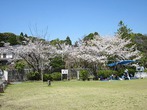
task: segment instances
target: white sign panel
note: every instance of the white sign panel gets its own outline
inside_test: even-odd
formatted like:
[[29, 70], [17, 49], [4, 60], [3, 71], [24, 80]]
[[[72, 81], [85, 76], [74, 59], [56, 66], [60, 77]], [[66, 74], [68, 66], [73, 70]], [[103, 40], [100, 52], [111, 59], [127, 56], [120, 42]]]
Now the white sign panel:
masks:
[[62, 69], [61, 72], [63, 74], [68, 74], [68, 69]]

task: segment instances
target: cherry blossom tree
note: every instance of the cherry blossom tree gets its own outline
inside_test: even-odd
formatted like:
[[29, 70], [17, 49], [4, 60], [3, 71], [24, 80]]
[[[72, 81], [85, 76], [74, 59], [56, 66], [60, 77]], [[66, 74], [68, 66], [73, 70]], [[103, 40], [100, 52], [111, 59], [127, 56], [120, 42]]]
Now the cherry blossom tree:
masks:
[[14, 53], [20, 57], [17, 58], [21, 58], [25, 60], [33, 70], [38, 72], [42, 74], [42, 70], [46, 67], [48, 68], [50, 66], [49, 63], [49, 59], [52, 58], [58, 54], [62, 55], [62, 59], [65, 61], [67, 69], [68, 68], [69, 68], [75, 64], [77, 64], [80, 68], [81, 66], [85, 68], [90, 65], [93, 69], [96, 75], [96, 68], [98, 64], [106, 64], [108, 61], [110, 56], [115, 58], [117, 60], [125, 60], [129, 59], [133, 60], [140, 59], [141, 57], [140, 51], [137, 50], [136, 46], [131, 44], [131, 41], [127, 39], [123, 39], [118, 35], [117, 35], [113, 37], [101, 37], [98, 35], [94, 35], [94, 38], [89, 40], [80, 40], [77, 44], [77, 46], [68, 45], [62, 44], [56, 45], [59, 47], [57, 48], [49, 44], [50, 43], [42, 40], [34, 40], [33, 42], [31, 39], [27, 45], [23, 45], [17, 46], [14, 48], [9, 48], [8, 50], [12, 49]]
[[61, 45], [62, 49], [61, 51], [60, 51], [65, 58], [68, 63], [71, 62], [72, 64], [76, 62], [80, 63], [79, 64], [83, 63], [84, 67], [86, 67], [86, 65], [92, 65], [96, 74], [97, 64], [104, 64], [108, 62], [110, 56], [115, 58], [117, 60], [126, 60], [130, 59], [133, 60], [140, 59], [141, 57], [140, 51], [137, 50], [135, 45], [130, 45], [132, 46], [128, 45], [131, 44], [131, 41], [126, 39], [122, 39], [119, 35], [112, 37], [101, 37], [95, 34], [94, 39], [85, 41], [86, 40], [81, 40], [78, 42], [78, 46], [75, 47], [67, 45]]
[[44, 68], [48, 68], [50, 67], [49, 62], [50, 64], [49, 59], [54, 57], [56, 54], [56, 48], [50, 45], [49, 42], [47, 42], [40, 40], [36, 40], [34, 41], [28, 41], [30, 42], [26, 45], [22, 45], [17, 48], [16, 47], [14, 51], [15, 53], [15, 54], [19, 55], [22, 59], [26, 61], [28, 64], [33, 70], [34, 71], [41, 73], [42, 77], [43, 75], [42, 70], [46, 69]]
[[47, 68], [50, 68], [50, 58], [53, 58], [56, 54], [57, 50], [56, 47], [52, 46], [49, 42], [39, 39], [31, 39], [29, 40], [27, 45], [19, 45], [11, 46], [9, 45], [5, 47], [1, 47], [0, 49], [0, 53], [4, 53], [8, 54], [11, 53], [13, 57], [11, 58], [7, 58], [9, 64], [13, 63], [11, 62], [16, 62], [18, 60], [25, 60], [27, 64], [28, 64], [30, 68], [31, 67], [34, 72], [37, 72], [41, 74], [41, 76], [43, 76], [43, 72], [42, 71]]
[[99, 51], [100, 49], [102, 53], [103, 52], [105, 56], [111, 56], [116, 57], [117, 60], [126, 60], [130, 59], [132, 60], [136, 60], [141, 58], [141, 54], [140, 51], [137, 50], [136, 45], [132, 45], [131, 42], [132, 44], [131, 40], [125, 39], [123, 39], [119, 36], [121, 35], [117, 35], [113, 37], [107, 37], [99, 38], [98, 40], [98, 38], [91, 41], [88, 43], [94, 45]]

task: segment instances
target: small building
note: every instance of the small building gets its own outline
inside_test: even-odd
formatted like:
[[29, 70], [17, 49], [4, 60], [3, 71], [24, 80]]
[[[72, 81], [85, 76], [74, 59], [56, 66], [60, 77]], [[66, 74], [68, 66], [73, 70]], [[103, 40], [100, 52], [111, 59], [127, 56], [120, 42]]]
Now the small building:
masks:
[[12, 62], [14, 57], [14, 53], [12, 52], [1, 52], [0, 55], [0, 65], [6, 65]]
[[17, 60], [22, 58], [18, 57], [20, 56], [16, 54], [13, 50], [18, 47], [20, 46], [18, 45], [14, 46], [12, 46], [0, 47], [0, 65], [4, 65], [11, 64], [14, 60], [18, 59]]

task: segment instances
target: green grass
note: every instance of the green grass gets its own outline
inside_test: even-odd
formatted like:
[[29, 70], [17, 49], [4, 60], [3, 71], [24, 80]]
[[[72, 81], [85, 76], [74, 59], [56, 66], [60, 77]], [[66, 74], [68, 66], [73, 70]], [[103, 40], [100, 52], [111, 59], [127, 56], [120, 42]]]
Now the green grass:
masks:
[[51, 86], [48, 86], [47, 83], [37, 82], [25, 82], [20, 84], [10, 85], [9, 85], [5, 91], [5, 93], [0, 93], [0, 110], [146, 110], [147, 108], [147, 79], [137, 79], [139, 80], [121, 81], [112, 81], [108, 82], [92, 81], [66, 81], [52, 82]]

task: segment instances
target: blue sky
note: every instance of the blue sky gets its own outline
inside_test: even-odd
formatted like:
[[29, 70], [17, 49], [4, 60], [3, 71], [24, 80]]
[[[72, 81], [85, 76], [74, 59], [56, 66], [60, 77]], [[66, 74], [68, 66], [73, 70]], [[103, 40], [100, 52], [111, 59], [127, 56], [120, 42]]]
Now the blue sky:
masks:
[[36, 35], [36, 28], [37, 26], [37, 31], [41, 36], [47, 29], [47, 35], [45, 39], [50, 40], [58, 38], [61, 39], [66, 39], [67, 36], [69, 36], [73, 42], [77, 41], [78, 39], [83, 37], [83, 36], [93, 32], [98, 32], [102, 36], [109, 35], [113, 35], [117, 30], [119, 21], [122, 20], [127, 26], [133, 30], [133, 32], [138, 33], [147, 34], [147, 0], [0, 0], [1, 7], [0, 10], [0, 32], [11, 32], [19, 35], [21, 31], [31, 36], [30, 27], [34, 35]]

